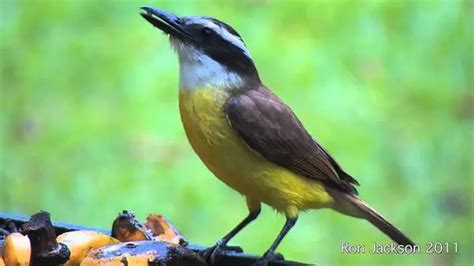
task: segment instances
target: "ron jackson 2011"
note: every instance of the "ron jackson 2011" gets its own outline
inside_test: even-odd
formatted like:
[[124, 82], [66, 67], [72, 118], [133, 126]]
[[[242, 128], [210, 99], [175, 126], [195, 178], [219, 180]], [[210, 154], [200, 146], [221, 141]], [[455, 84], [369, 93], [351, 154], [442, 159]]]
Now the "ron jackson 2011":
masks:
[[421, 253], [420, 245], [398, 245], [394, 243], [386, 244], [373, 243], [369, 250], [367, 250], [364, 244], [352, 244], [348, 242], [341, 242], [341, 252], [345, 254], [364, 254], [368, 251], [369, 254], [417, 254]]

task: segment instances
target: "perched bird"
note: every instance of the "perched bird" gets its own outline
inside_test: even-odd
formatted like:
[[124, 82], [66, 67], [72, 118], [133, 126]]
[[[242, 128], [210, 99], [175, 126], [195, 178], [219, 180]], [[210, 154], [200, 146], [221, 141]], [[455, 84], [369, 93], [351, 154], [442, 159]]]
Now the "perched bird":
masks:
[[169, 36], [171, 44], [179, 58], [179, 110], [187, 137], [194, 150], [210, 171], [222, 181], [245, 197], [250, 213], [238, 225], [208, 250], [210, 261], [214, 260], [219, 251], [223, 249], [232, 238], [248, 224], [257, 218], [261, 210], [261, 203], [267, 204], [286, 216], [286, 223], [268, 250], [259, 261], [258, 265], [265, 265], [275, 257], [275, 250], [284, 237], [295, 224], [300, 211], [310, 209], [331, 208], [343, 214], [367, 220], [397, 243], [403, 245], [414, 245], [412, 241], [399, 230], [358, 197], [355, 186], [359, 183], [341, 168], [326, 150], [310, 135], [290, 108], [263, 84], [250, 53], [240, 35], [228, 24], [211, 17], [191, 16], [179, 17], [171, 13], [150, 7], [142, 7], [142, 17]]

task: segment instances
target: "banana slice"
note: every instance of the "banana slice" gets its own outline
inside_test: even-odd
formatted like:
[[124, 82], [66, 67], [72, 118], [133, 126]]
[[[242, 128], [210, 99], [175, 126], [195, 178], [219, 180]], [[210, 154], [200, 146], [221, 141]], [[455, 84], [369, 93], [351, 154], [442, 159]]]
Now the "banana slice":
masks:
[[144, 225], [137, 220], [134, 212], [129, 211], [125, 210], [119, 214], [112, 224], [112, 228], [111, 235], [117, 239], [122, 242], [136, 241], [147, 240], [154, 240], [151, 234]]
[[91, 249], [99, 248], [105, 246], [115, 244], [120, 242], [118, 240], [109, 236], [98, 232], [81, 230], [82, 231], [72, 231], [64, 233], [58, 236], [56, 240], [59, 243], [65, 244], [69, 249], [71, 254], [69, 260], [63, 265], [68, 266], [73, 266], [80, 265], [83, 260], [87, 255]]
[[152, 233], [155, 241], [162, 241], [187, 246], [187, 242], [183, 236], [175, 226], [167, 219], [163, 215], [150, 214], [147, 218], [145, 225]]
[[115, 266], [132, 265], [136, 266], [161, 265], [170, 265], [193, 266], [207, 265], [205, 261], [195, 253], [183, 246], [165, 242], [153, 241], [133, 241], [135, 242], [130, 242], [113, 245], [97, 249], [91, 251], [81, 264], [81, 266], [90, 266], [94, 265], [109, 266]]
[[21, 234], [21, 233], [16, 232], [8, 235], [5, 239], [3, 248], [3, 252], [2, 256], [4, 265], [9, 265], [28, 266], [30, 262], [31, 250], [30, 241], [28, 237]]

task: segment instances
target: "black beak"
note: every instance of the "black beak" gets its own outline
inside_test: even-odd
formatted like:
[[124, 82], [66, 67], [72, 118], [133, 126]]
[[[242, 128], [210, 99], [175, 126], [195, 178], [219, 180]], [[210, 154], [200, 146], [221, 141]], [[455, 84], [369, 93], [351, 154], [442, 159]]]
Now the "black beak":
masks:
[[165, 33], [178, 38], [192, 40], [192, 36], [184, 30], [181, 22], [181, 18], [169, 12], [164, 11], [160, 10], [150, 7], [141, 7], [141, 9], [146, 11], [139, 14], [154, 26], [161, 30]]

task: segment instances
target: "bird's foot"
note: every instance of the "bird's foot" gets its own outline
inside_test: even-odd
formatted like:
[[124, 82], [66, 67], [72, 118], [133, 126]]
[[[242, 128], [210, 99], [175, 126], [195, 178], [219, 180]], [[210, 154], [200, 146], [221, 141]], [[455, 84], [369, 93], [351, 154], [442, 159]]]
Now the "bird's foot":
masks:
[[218, 255], [222, 252], [224, 251], [243, 252], [241, 248], [237, 246], [228, 246], [221, 240], [219, 240], [215, 245], [208, 248], [199, 252], [199, 255], [210, 265], [214, 265], [217, 260]]
[[272, 261], [280, 261], [285, 259], [281, 253], [265, 253], [264, 256], [255, 263], [254, 266], [266, 266]]

